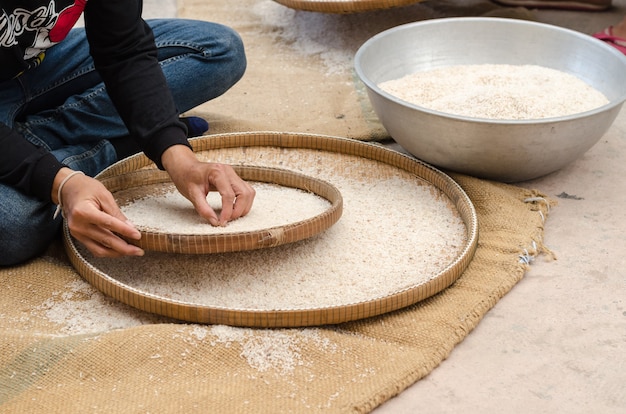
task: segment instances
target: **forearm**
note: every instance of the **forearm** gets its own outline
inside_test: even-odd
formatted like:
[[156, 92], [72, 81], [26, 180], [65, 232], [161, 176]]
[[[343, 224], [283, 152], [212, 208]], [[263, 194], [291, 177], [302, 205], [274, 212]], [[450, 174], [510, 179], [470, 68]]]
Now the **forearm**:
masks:
[[161, 167], [161, 155], [169, 146], [179, 144], [188, 145], [185, 128], [178, 118], [178, 113], [165, 78], [157, 59], [157, 51], [151, 29], [141, 18], [141, 2], [136, 0], [90, 0], [87, 5], [85, 15], [87, 34], [95, 64], [107, 87], [107, 91], [133, 138], [135, 138], [146, 155]]

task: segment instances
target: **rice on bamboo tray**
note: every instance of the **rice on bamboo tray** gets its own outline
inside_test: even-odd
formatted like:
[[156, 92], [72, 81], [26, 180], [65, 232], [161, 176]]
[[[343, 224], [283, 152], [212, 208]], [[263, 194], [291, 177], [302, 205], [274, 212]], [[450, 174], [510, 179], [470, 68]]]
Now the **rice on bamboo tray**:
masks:
[[[152, 169], [134, 171], [100, 180], [112, 193], [121, 210], [138, 229], [142, 236], [140, 240], [126, 240], [131, 243], [148, 250], [172, 253], [197, 254], [222, 253], [272, 247], [301, 240], [318, 234], [333, 225], [342, 215], [342, 197], [338, 189], [325, 181], [284, 169], [252, 166], [233, 166], [241, 178], [249, 181], [256, 191], [255, 208], [249, 214], [222, 227], [214, 227], [198, 215], [190, 202], [179, 193], [166, 172]], [[207, 201], [218, 214], [222, 206], [218, 192], [209, 193]]]
[[342, 14], [345, 13], [353, 13], [380, 10], [409, 5], [419, 3], [424, 0], [274, 0], [278, 3], [293, 9], [317, 12]]
[[[230, 164], [234, 166], [257, 166], [288, 170], [332, 184], [343, 196], [343, 212], [340, 220], [323, 232], [299, 241], [270, 248], [207, 255], [166, 253], [149, 251], [142, 257], [127, 257], [113, 260], [94, 257], [70, 235], [66, 225], [64, 235], [65, 249], [79, 274], [103, 293], [138, 309], [190, 322], [256, 327], [295, 327], [334, 324], [375, 316], [411, 305], [442, 291], [458, 278], [472, 260], [478, 239], [477, 217], [471, 201], [457, 183], [438, 170], [413, 158], [378, 145], [350, 139], [297, 133], [258, 132], [213, 135], [190, 140], [199, 159]], [[140, 154], [115, 164], [96, 177], [102, 181], [137, 171], [149, 171], [157, 169], [147, 158]]]

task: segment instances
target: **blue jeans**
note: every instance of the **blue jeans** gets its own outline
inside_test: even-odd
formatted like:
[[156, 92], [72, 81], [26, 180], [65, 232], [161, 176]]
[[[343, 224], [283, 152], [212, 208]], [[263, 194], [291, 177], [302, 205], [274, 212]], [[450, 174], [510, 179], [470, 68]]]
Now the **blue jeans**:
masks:
[[[80, 170], [93, 177], [119, 159], [111, 141], [129, 139], [127, 130], [112, 104], [90, 57], [84, 29], [78, 28], [72, 30], [65, 40], [48, 51], [42, 64], [16, 79], [0, 83], [0, 121], [18, 131], [34, 144], [47, 148], [58, 160], [76, 170]], [[185, 112], [224, 93], [242, 77], [247, 65], [242, 42], [237, 33], [224, 26], [208, 22], [178, 19], [159, 19], [148, 21], [154, 33], [160, 62], [179, 112]], [[26, 195], [6, 185], [0, 185], [0, 265], [10, 265], [22, 262], [41, 254], [58, 234], [62, 221], [52, 219], [55, 206]]]

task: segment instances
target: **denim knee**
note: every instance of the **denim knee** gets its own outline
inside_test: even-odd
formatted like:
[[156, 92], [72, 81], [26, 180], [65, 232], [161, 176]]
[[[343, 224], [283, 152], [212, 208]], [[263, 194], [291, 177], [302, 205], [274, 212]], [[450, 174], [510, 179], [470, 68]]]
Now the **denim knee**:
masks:
[[8, 187], [0, 185], [0, 196], [4, 197], [0, 207], [0, 266], [8, 266], [18, 264], [34, 258], [42, 254], [59, 234], [62, 222], [60, 218], [53, 220], [54, 206], [24, 195]]
[[230, 81], [223, 82], [231, 86], [238, 82], [243, 76], [247, 67], [247, 61], [245, 51], [245, 47], [242, 39], [238, 33], [232, 29], [225, 26], [221, 26], [221, 48], [206, 48], [205, 54], [210, 51], [212, 59], [220, 58], [224, 70], [221, 76], [228, 77]]
[[247, 65], [243, 41], [237, 32], [227, 26], [204, 21], [177, 19], [153, 20], [148, 22], [153, 29], [160, 63], [175, 100], [178, 109], [183, 112], [213, 99], [223, 94], [242, 78], [245, 72]]

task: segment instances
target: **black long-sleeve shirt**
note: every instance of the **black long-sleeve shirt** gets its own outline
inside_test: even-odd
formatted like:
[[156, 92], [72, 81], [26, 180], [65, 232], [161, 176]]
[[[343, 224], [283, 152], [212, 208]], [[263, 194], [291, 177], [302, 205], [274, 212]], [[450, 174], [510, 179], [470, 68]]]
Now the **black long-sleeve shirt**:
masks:
[[[7, 93], [2, 91], [2, 83], [12, 81], [23, 72], [38, 66], [45, 57], [45, 50], [62, 41], [83, 12], [87, 37], [96, 68], [104, 81], [109, 95], [130, 132], [147, 156], [159, 165], [162, 153], [171, 146], [178, 144], [188, 145], [185, 126], [179, 120], [178, 113], [158, 62], [153, 34], [148, 26], [141, 18], [142, 0], [0, 0], [0, 93]], [[52, 184], [56, 174], [62, 166], [49, 152], [32, 144], [9, 126], [0, 123], [0, 182], [4, 183], [43, 200], [50, 200]]]

